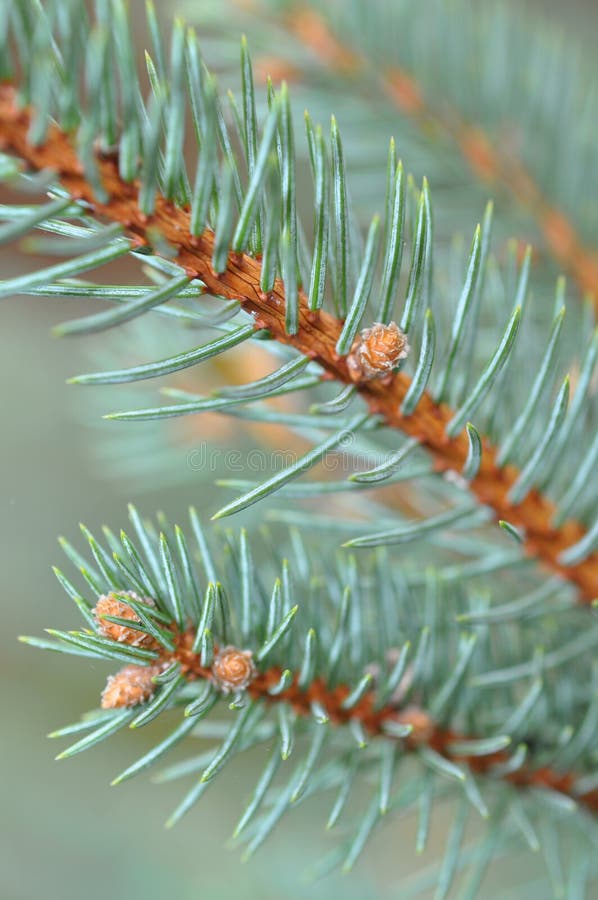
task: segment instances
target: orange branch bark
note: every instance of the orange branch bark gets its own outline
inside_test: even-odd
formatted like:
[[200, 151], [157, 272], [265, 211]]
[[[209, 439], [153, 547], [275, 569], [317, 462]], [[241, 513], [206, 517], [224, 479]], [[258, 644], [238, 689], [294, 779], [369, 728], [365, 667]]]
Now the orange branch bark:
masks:
[[[290, 703], [297, 715], [307, 717], [312, 715], [312, 705], [317, 702], [325, 711], [334, 725], [346, 724], [351, 720], [358, 720], [370, 737], [389, 736], [384, 727], [388, 722], [412, 727], [412, 732], [400, 741], [405, 751], [413, 751], [426, 745], [450, 761], [466, 765], [475, 774], [492, 776], [495, 767], [509, 762], [512, 756], [508, 749], [481, 756], [456, 753], [452, 746], [472, 738], [435, 723], [427, 710], [412, 704], [402, 706], [391, 703], [381, 707], [376, 705], [375, 690], [368, 691], [352, 709], [345, 709], [342, 704], [350, 694], [349, 686], [342, 684], [331, 687], [320, 677], [303, 689], [299, 687], [296, 675], [287, 689], [273, 696], [269, 691], [279, 683], [283, 670], [275, 666], [256, 674], [246, 688], [252, 698], [271, 704], [282, 702]], [[580, 793], [575, 788], [580, 775], [569, 771], [558, 771], [547, 766], [536, 768], [529, 763], [512, 772], [500, 775], [503, 780], [520, 788], [540, 787], [553, 790], [571, 797], [593, 813], [598, 812], [598, 788]], [[152, 667], [166, 666], [176, 662], [180, 664], [183, 676], [188, 680], [212, 680], [218, 684], [210, 667], [202, 666], [199, 655], [192, 651], [195, 633], [192, 627], [181, 634], [173, 624], [172, 629], [176, 639], [175, 652], [161, 650], [160, 657]], [[123, 676], [130, 669], [146, 670], [135, 666], [122, 669]]]
[[[202, 279], [211, 293], [239, 301], [255, 321], [256, 329], [267, 329], [276, 340], [294, 347], [320, 364], [329, 377], [345, 384], [355, 383], [345, 358], [338, 355], [335, 348], [343, 323], [325, 311], [310, 312], [305, 295], [300, 296], [299, 327], [295, 336], [285, 331], [285, 301], [283, 285], [278, 280], [269, 296], [260, 291], [260, 262], [245, 254], [230, 254], [226, 271], [214, 273], [211, 262], [215, 236], [209, 229], [197, 238], [190, 235], [190, 212], [158, 196], [155, 212], [150, 218], [142, 214], [137, 204], [138, 186], [122, 181], [115, 158], [98, 158], [99, 171], [109, 198], [106, 203], [98, 203], [67, 135], [55, 126], [50, 127], [44, 146], [32, 147], [27, 140], [30, 110], [17, 108], [14, 87], [4, 84], [0, 89], [0, 146], [15, 153], [34, 169], [53, 169], [64, 187], [76, 198], [85, 200], [99, 217], [122, 224], [130, 238], [138, 245], [150, 245], [152, 231], [157, 229], [177, 251], [177, 261], [191, 277]], [[479, 474], [470, 482], [470, 488], [480, 502], [493, 509], [496, 519], [504, 519], [523, 530], [525, 551], [578, 587], [580, 602], [588, 604], [598, 595], [598, 552], [594, 551], [577, 565], [565, 566], [559, 562], [560, 554], [585, 536], [586, 530], [580, 522], [569, 520], [557, 528], [553, 527], [554, 504], [536, 489], [531, 490], [521, 503], [514, 505], [508, 500], [509, 491], [519, 475], [518, 469], [510, 465], [498, 466], [496, 448], [485, 438]], [[412, 381], [409, 376], [400, 372], [386, 379], [357, 382], [357, 388], [372, 412], [380, 415], [386, 424], [416, 438], [432, 454], [438, 471], [461, 470], [467, 458], [468, 442], [465, 431], [453, 439], [446, 436], [446, 427], [454, 412], [425, 393], [412, 415], [403, 417], [399, 409]]]

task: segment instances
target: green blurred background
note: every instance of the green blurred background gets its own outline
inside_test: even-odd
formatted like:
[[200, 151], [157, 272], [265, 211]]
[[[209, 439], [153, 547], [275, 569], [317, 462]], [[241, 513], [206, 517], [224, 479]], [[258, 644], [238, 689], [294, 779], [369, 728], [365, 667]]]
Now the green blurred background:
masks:
[[[55, 536], [77, 537], [77, 523], [84, 520], [94, 531], [104, 522], [117, 529], [125, 524], [128, 500], [147, 513], [163, 508], [170, 518], [182, 521], [189, 501], [201, 506], [208, 500], [183, 485], [157, 491], [107, 478], [94, 461], [95, 429], [82, 427], [66, 377], [91, 368], [89, 354], [99, 340], [60, 341], [50, 337], [50, 326], [71, 316], [73, 305], [52, 300], [15, 298], [2, 304], [0, 337], [1, 517], [0, 566], [3, 590], [0, 662], [2, 703], [0, 889], [2, 900], [69, 900], [105, 898], [200, 898], [207, 900], [328, 897], [337, 890], [345, 899], [397, 896], [398, 870], [412, 871], [412, 824], [399, 823], [383, 830], [351, 877], [333, 876], [313, 886], [304, 881], [305, 860], [313, 860], [328, 841], [320, 824], [324, 816], [307, 803], [286, 820], [255, 860], [245, 865], [224, 845], [240, 813], [239, 798], [248, 795], [260, 770], [256, 757], [240, 761], [178, 828], [167, 832], [162, 825], [183, 791], [179, 784], [156, 786], [144, 775], [118, 788], [109, 788], [109, 779], [152, 744], [165, 724], [118, 736], [87, 753], [57, 764], [52, 758], [62, 747], [45, 739], [46, 734], [95, 706], [108, 669], [97, 663], [37, 652], [17, 642], [18, 633], [41, 634], [45, 627], [74, 628], [74, 609], [49, 570], [52, 563], [63, 563]], [[543, 7], [574, 35], [596, 33], [598, 17], [595, 1], [570, 5], [544, 0]], [[1, 257], [2, 279], [23, 270], [25, 263], [10, 252]], [[490, 879], [485, 896], [496, 897], [509, 890], [503, 877], [503, 889]], [[517, 866], [510, 866], [506, 877], [517, 880]], [[439, 812], [437, 835], [442, 835], [443, 811]], [[113, 395], [105, 409], [118, 407]], [[529, 860], [521, 863], [530, 875]], [[191, 751], [179, 747], [179, 757]], [[311, 821], [319, 823], [315, 837]]]

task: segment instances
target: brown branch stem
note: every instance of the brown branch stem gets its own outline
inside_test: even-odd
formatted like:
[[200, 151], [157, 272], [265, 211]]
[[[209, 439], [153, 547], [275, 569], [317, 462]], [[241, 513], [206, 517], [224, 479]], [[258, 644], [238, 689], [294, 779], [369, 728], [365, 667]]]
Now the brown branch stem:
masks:
[[[335, 348], [343, 323], [325, 311], [310, 312], [304, 293], [300, 295], [299, 326], [296, 335], [287, 334], [285, 327], [285, 297], [282, 283], [278, 280], [272, 292], [266, 296], [260, 289], [260, 262], [245, 254], [230, 253], [226, 270], [216, 274], [211, 265], [215, 234], [208, 229], [198, 237], [190, 236], [190, 212], [158, 196], [154, 215], [148, 217], [141, 213], [137, 202], [138, 184], [125, 182], [119, 177], [117, 161], [112, 157], [98, 157], [99, 172], [109, 199], [104, 203], [97, 201], [69, 139], [56, 125], [50, 126], [44, 145], [33, 147], [28, 140], [31, 111], [17, 107], [15, 91], [11, 84], [0, 85], [0, 146], [16, 154], [34, 170], [53, 169], [64, 187], [76, 198], [86, 201], [100, 218], [122, 224], [127, 235], [138, 245], [151, 245], [151, 233], [157, 229], [177, 252], [176, 260], [191, 277], [202, 279], [211, 293], [239, 301], [255, 321], [256, 329], [267, 329], [276, 340], [289, 345], [318, 362], [330, 378], [345, 384], [355, 383], [345, 358], [338, 355]], [[560, 554], [585, 536], [586, 530], [581, 523], [570, 519], [558, 527], [552, 526], [555, 505], [535, 488], [519, 504], [512, 505], [508, 493], [520, 473], [512, 465], [498, 466], [496, 448], [485, 438], [479, 474], [470, 482], [470, 489], [479, 501], [492, 509], [497, 519], [503, 519], [522, 529], [524, 536], [523, 546], [526, 552], [578, 587], [580, 602], [588, 604], [598, 595], [598, 552], [594, 551], [578, 564], [566, 566], [559, 562]], [[407, 374], [399, 372], [384, 379], [357, 382], [357, 388], [373, 413], [379, 414], [387, 425], [414, 437], [431, 453], [438, 471], [461, 470], [467, 458], [468, 442], [465, 431], [452, 439], [446, 435], [446, 426], [454, 414], [446, 405], [438, 403], [426, 392], [412, 415], [403, 416], [399, 409], [412, 381]]]
[[[331, 688], [321, 677], [316, 679], [303, 689], [299, 687], [296, 675], [287, 689], [273, 696], [269, 691], [281, 681], [282, 669], [275, 666], [257, 673], [246, 689], [252, 698], [271, 704], [288, 702], [298, 716], [311, 716], [314, 702], [325, 710], [331, 723], [338, 725], [346, 724], [351, 720], [358, 720], [369, 737], [389, 736], [384, 727], [389, 723], [413, 727], [408, 737], [399, 739], [405, 751], [414, 751], [424, 746], [432, 749], [450, 761], [466, 765], [475, 774], [492, 776], [495, 767], [503, 767], [513, 758], [510, 750], [502, 750], [481, 756], [458, 753], [452, 749], [455, 744], [466, 742], [472, 738], [435, 723], [426, 710], [414, 704], [399, 706], [392, 704], [377, 706], [375, 690], [370, 690], [349, 710], [342, 705], [350, 693], [350, 688], [342, 683]], [[575, 790], [579, 776], [569, 771], [559, 771], [548, 766], [536, 767], [526, 764], [513, 771], [500, 774], [500, 778], [519, 788], [535, 787], [553, 790], [570, 797], [592, 812], [598, 812], [598, 788], [581, 793]], [[200, 657], [191, 650], [196, 633], [191, 628], [180, 634], [173, 625], [176, 641], [175, 652], [161, 651], [159, 662], [165, 665], [177, 662], [181, 665], [181, 672], [187, 680], [212, 679], [212, 669], [201, 665]]]

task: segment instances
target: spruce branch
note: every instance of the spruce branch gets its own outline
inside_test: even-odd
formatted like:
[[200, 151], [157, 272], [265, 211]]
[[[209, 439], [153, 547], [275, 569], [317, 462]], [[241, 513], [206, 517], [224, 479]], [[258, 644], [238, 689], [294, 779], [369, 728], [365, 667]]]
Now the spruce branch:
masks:
[[[328, 825], [336, 824], [357, 777], [373, 792], [378, 817], [394, 809], [410, 808], [447, 790], [462, 792], [469, 809], [487, 819], [496, 794], [513, 787], [533, 818], [546, 815], [546, 801], [559, 811], [591, 813], [579, 821], [591, 831], [598, 806], [598, 789], [592, 752], [597, 701], [590, 699], [588, 710], [560, 690], [561, 674], [550, 669], [572, 666], [584, 697], [595, 689], [587, 682], [592, 663], [576, 635], [574, 654], [564, 655], [561, 649], [509, 673], [488, 671], [487, 629], [464, 633], [454, 612], [478, 607], [475, 596], [443, 589], [442, 581], [430, 571], [427, 586], [409, 583], [407, 592], [388, 593], [388, 573], [374, 553], [362, 571], [341, 551], [335, 568], [316, 546], [295, 543], [288, 559], [263, 557], [255, 541], [221, 536], [229, 554], [214, 553], [213, 541], [207, 541], [195, 510], [191, 510], [192, 540], [162, 519], [160, 534], [131, 507], [130, 518], [136, 536], [106, 534], [106, 547], [82, 526], [93, 561], [89, 561], [63, 538], [62, 547], [87, 585], [82, 592], [57, 569], [58, 578], [85, 621], [82, 631], [47, 631], [51, 639], [21, 638], [31, 646], [125, 666], [108, 678], [99, 707], [51, 736], [76, 738], [58, 757], [63, 760], [97, 745], [122, 728], [139, 729], [165, 713], [178, 718], [174, 728], [113, 780], [117, 785], [162, 760], [173, 746], [194, 736], [220, 741], [207, 751], [171, 764], [156, 777], [161, 782], [192, 775], [194, 782], [167, 823], [172, 826], [196, 804], [234, 755], [254, 746], [263, 750], [264, 771], [235, 832], [253, 854], [285, 812], [315, 792], [339, 791]], [[351, 817], [356, 829], [337, 862], [359, 855], [370, 833], [370, 808]], [[582, 611], [574, 610], [575, 621], [562, 620], [563, 631], [575, 632]], [[509, 833], [505, 815], [487, 826]], [[430, 820], [420, 820], [418, 845], [425, 840]], [[399, 628], [386, 627], [399, 602]], [[428, 614], [442, 634], [442, 641], [433, 640]], [[499, 658], [507, 659], [508, 641], [498, 640]], [[402, 761], [409, 758], [415, 767], [405, 781]], [[519, 635], [536, 637], [519, 622]], [[430, 589], [438, 606], [428, 605]], [[308, 559], [312, 568], [300, 574]]]
[[[321, 677], [300, 684], [300, 676], [278, 666], [270, 666], [253, 672], [239, 689], [270, 706], [286, 703], [298, 716], [312, 717], [316, 708], [324, 719], [334, 725], [359, 725], [366, 737], [380, 737], [399, 741], [403, 751], [415, 752], [427, 748], [452, 763], [465, 765], [476, 775], [491, 775], [495, 772], [508, 783], [520, 788], [544, 788], [570, 797], [592, 812], [598, 812], [598, 786], [586, 790], [580, 777], [573, 772], [554, 769], [549, 766], [536, 767], [526, 764], [513, 767], [517, 750], [503, 749], [509, 738], [479, 738], [474, 735], [462, 734], [437, 724], [430, 712], [414, 704], [379, 704], [377, 690], [358, 691], [342, 683], [331, 686]], [[222, 681], [214, 667], [202, 664], [201, 654], [193, 649], [198, 643], [198, 630], [192, 627], [180, 632], [176, 622], [165, 625], [171, 633], [174, 649], [162, 649], [147, 668], [150, 678], [160, 671], [174, 671], [188, 682], [205, 681], [221, 688]], [[135, 692], [138, 674], [123, 670], [127, 684], [131, 678]], [[115, 708], [131, 704], [119, 696], [111, 706]], [[138, 640], [139, 632], [131, 629], [129, 638], [131, 642]], [[213, 643], [212, 656], [218, 657], [220, 649], [218, 643]], [[229, 648], [236, 657], [246, 651]], [[141, 694], [135, 705], [148, 699]], [[366, 674], [364, 683], [371, 682], [372, 676]]]
[[[193, 32], [176, 20], [166, 55], [152, 4], [148, 3], [147, 81], [138, 79], [125, 0], [97, 0], [89, 18], [78, 0], [11, 0], [0, 34], [0, 150], [0, 180], [50, 196], [48, 203], [0, 205], [0, 244], [23, 239], [29, 250], [67, 258], [0, 284], [0, 293], [87, 297], [114, 302], [114, 308], [57, 327], [65, 335], [102, 331], [144, 315], [152, 347], [128, 340], [130, 325], [101, 351], [114, 354], [104, 370], [70, 380], [86, 384], [129, 383], [178, 372], [212, 358], [239, 370], [208, 397], [190, 394], [191, 378], [165, 390], [173, 405], [115, 413], [110, 418], [157, 419], [211, 410], [255, 422], [283, 424], [309, 440], [307, 451], [263, 481], [227, 480], [239, 495], [213, 518], [234, 514], [280, 490], [288, 498], [342, 496], [331, 517], [295, 509], [272, 512], [293, 531], [225, 533], [217, 556], [192, 511], [190, 539], [160, 513], [157, 527], [130, 510], [134, 536], [105, 529], [103, 542], [82, 527], [91, 560], [60, 540], [81, 584], [55, 574], [83, 618], [83, 628], [23, 640], [33, 646], [115, 664], [96, 709], [52, 736], [77, 736], [58, 758], [74, 756], [127, 726], [135, 733], [164, 714], [176, 725], [115, 778], [115, 785], [145, 771], [187, 738], [217, 739], [215, 745], [160, 772], [163, 781], [192, 775], [193, 783], [168, 821], [171, 826], [193, 807], [238, 752], [267, 747], [264, 768], [234, 833], [253, 854], [287, 810], [317, 793], [336, 792], [327, 827], [335, 827], [349, 801], [356, 805], [333, 859], [349, 870], [386, 812], [420, 807], [417, 849], [425, 847], [433, 799], [456, 795], [456, 811], [439, 877], [438, 896], [445, 896], [459, 867], [474, 860], [473, 897], [488, 861], [518, 834], [551, 857], [563, 815], [583, 847], [595, 841], [598, 786], [594, 745], [598, 720], [598, 671], [592, 660], [598, 633], [586, 606], [598, 593], [596, 490], [589, 482], [598, 454], [593, 432], [598, 334], [589, 304], [571, 329], [564, 327], [564, 282], [558, 282], [551, 329], [544, 302], [526, 316], [531, 250], [499, 267], [491, 252], [491, 203], [466, 255], [455, 244], [448, 261], [439, 252], [428, 181], [418, 190], [390, 143], [383, 217], [374, 216], [365, 237], [354, 215], [346, 163], [353, 151], [333, 115], [329, 137], [306, 115], [306, 142], [313, 183], [313, 235], [307, 238], [297, 207], [305, 207], [288, 88], [268, 83], [262, 107], [256, 97], [248, 41], [241, 41], [241, 99], [220, 97]], [[78, 277], [128, 255], [143, 263], [150, 285], [100, 286]], [[352, 475], [338, 481], [290, 483], [332, 452], [344, 455], [348, 436]], [[159, 317], [203, 330], [200, 345], [165, 358]], [[321, 30], [329, 69], [345, 69], [358, 83], [377, 74]], [[501, 163], [460, 120], [458, 136], [474, 165], [495, 179]], [[425, 90], [401, 71], [391, 73], [401, 102], [428, 125]], [[260, 346], [276, 370], [257, 373], [229, 349]], [[462, 844], [469, 813], [489, 820], [473, 855]], [[361, 493], [359, 504], [345, 503], [342, 493], [380, 486], [391, 488], [387, 508]], [[364, 448], [385, 458], [362, 471], [358, 455]], [[371, 792], [361, 816], [352, 787]], [[132, 352], [155, 360], [121, 368]], [[195, 175], [189, 178], [188, 133], [195, 152]], [[354, 539], [355, 513], [370, 532]], [[266, 403], [288, 393], [293, 408]], [[300, 392], [310, 409], [300, 412], [293, 402]], [[319, 529], [333, 533], [335, 556]], [[336, 545], [344, 533], [355, 553]]]
[[[374, 381], [350, 369], [348, 357], [339, 355], [337, 348], [343, 332], [343, 322], [324, 310], [312, 310], [304, 291], [297, 289], [297, 328], [289, 332], [284, 284], [277, 278], [267, 293], [262, 289], [262, 261], [243, 252], [229, 251], [225, 264], [216, 273], [213, 262], [217, 237], [209, 227], [197, 236], [191, 234], [189, 210], [157, 194], [154, 212], [149, 216], [139, 209], [139, 185], [120, 176], [118, 155], [97, 153], [95, 161], [104, 200], [98, 199], [97, 185], [90, 183], [68, 135], [55, 124], [49, 126], [43, 145], [34, 145], [29, 138], [34, 110], [18, 106], [15, 89], [10, 83], [0, 87], [0, 142], [36, 171], [52, 170], [73, 199], [86, 202], [98, 218], [121, 225], [133, 248], [150, 247], [160, 257], [160, 244], [156, 245], [155, 236], [158, 232], [189, 279], [199, 279], [210, 294], [238, 301], [252, 317], [255, 331], [266, 330], [275, 340], [293, 347], [322, 367], [329, 377], [345, 385], [354, 385], [372, 413], [381, 417], [385, 424], [414, 438], [432, 454], [437, 471], [463, 470], [470, 455], [470, 441], [466, 428], [450, 437], [456, 413], [444, 403], [435, 401], [428, 391], [422, 391], [415, 408], [406, 416], [400, 411], [413, 386], [413, 380], [403, 371]], [[477, 472], [468, 485], [480, 502], [492, 509], [497, 521], [506, 521], [521, 529], [526, 552], [578, 587], [581, 603], [591, 604], [598, 592], [598, 551], [592, 549], [586, 528], [572, 518], [555, 526], [556, 506], [536, 488], [531, 488], [519, 502], [513, 502], [511, 492], [521, 474], [514, 465], [499, 465], [499, 452], [485, 436], [481, 437], [482, 451]], [[567, 555], [571, 547], [583, 546], [584, 554]]]
[[[192, 510], [190, 537], [159, 513], [157, 527], [130, 508], [131, 534], [104, 529], [103, 542], [82, 526], [90, 560], [61, 538], [80, 584], [54, 571], [83, 618], [83, 628], [22, 640], [36, 647], [115, 664], [96, 709], [52, 735], [76, 737], [58, 758], [78, 754], [127, 726], [135, 732], [164, 714], [175, 726], [114, 779], [116, 785], [160, 762], [173, 746], [197, 736], [217, 743], [159, 773], [161, 781], [191, 776], [193, 782], [169, 820], [171, 826], [189, 811], [240, 750], [264, 750], [264, 768], [234, 833], [251, 856], [289, 808], [318, 793], [336, 792], [327, 827], [347, 823], [332, 861], [350, 870], [386, 812], [419, 809], [417, 850], [424, 848], [435, 798], [459, 797], [439, 878], [438, 897], [446, 896], [458, 867], [474, 861], [473, 897], [488, 861], [515, 839], [543, 849], [550, 869], [559, 831], [579, 844], [585, 865], [578, 894], [593, 873], [598, 797], [595, 744], [598, 721], [598, 669], [593, 662], [598, 630], [586, 608], [598, 594], [598, 526], [591, 475], [598, 457], [594, 406], [598, 335], [589, 303], [572, 328], [564, 327], [564, 285], [558, 281], [554, 309], [527, 309], [531, 250], [499, 267], [491, 251], [491, 203], [465, 257], [456, 243], [449, 260], [433, 257], [435, 224], [427, 179], [419, 190], [389, 145], [384, 217], [373, 217], [365, 238], [355, 217], [345, 163], [351, 152], [333, 115], [329, 137], [306, 115], [306, 141], [313, 180], [313, 237], [305, 237], [290, 92], [269, 82], [262, 108], [256, 99], [248, 41], [241, 44], [241, 97], [222, 101], [192, 31], [176, 20], [166, 55], [151, 1], [147, 6], [151, 52], [146, 52], [147, 83], [140, 84], [125, 0], [97, 0], [89, 18], [77, 0], [11, 0], [0, 40], [0, 150], [0, 180], [50, 196], [44, 205], [0, 205], [0, 244], [24, 238], [31, 251], [67, 259], [0, 283], [0, 297], [15, 293], [96, 298], [115, 307], [59, 326], [59, 334], [97, 333], [143, 315], [152, 346], [130, 340], [130, 325], [105, 347], [98, 372], [70, 379], [85, 384], [140, 382], [216, 359], [238, 371], [207, 396], [191, 394], [191, 378], [165, 390], [173, 405], [116, 413], [110, 417], [142, 421], [213, 410], [257, 423], [283, 424], [308, 440], [308, 450], [262, 481], [227, 480], [239, 495], [213, 518], [234, 514], [280, 490], [288, 498], [341, 497], [327, 517], [315, 509], [269, 511], [276, 522], [292, 521], [293, 530], [252, 528], [237, 537], [227, 528], [215, 549]], [[151, 284], [102, 286], [79, 277], [128, 254], [141, 262]], [[347, 455], [355, 472], [336, 481], [290, 483], [330, 453]], [[201, 345], [166, 351], [160, 321], [172, 323], [167, 339], [177, 340], [176, 323], [202, 329]], [[276, 370], [256, 373], [243, 353], [220, 356], [242, 345], [262, 348]], [[473, 853], [462, 845], [469, 813], [489, 820]], [[417, 114], [424, 91], [394, 79], [399, 95]], [[403, 515], [362, 493], [376, 486], [388, 487]], [[307, 398], [308, 412], [264, 402], [284, 395]], [[350, 73], [355, 63], [340, 43], [324, 52]], [[194, 177], [188, 177], [187, 134], [197, 153]], [[337, 394], [313, 405], [307, 391], [325, 392], [327, 383]], [[352, 789], [357, 781], [370, 798], [362, 811]], [[121, 367], [132, 351], [154, 361]], [[370, 532], [355, 539], [356, 515]], [[503, 531], [478, 528], [494, 517]]]

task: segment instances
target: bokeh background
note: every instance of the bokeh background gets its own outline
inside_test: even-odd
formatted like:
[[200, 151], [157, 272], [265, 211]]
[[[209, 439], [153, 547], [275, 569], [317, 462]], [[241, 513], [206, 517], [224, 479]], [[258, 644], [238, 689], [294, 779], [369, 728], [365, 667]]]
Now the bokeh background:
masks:
[[[126, 503], [131, 500], [144, 512], [164, 509], [171, 519], [182, 521], [190, 501], [207, 510], [216, 506], [205, 487], [195, 490], [189, 477], [157, 490], [133, 477], [109, 478], [95, 444], [103, 440], [91, 420], [99, 421], [103, 398], [84, 416], [74, 394], [79, 389], [65, 384], [66, 377], [88, 369], [101, 339], [59, 340], [50, 336], [51, 326], [73, 314], [72, 303], [18, 297], [3, 301], [0, 316], [0, 567], [2, 588], [0, 641], [1, 703], [0, 897], [10, 900], [68, 900], [194, 898], [205, 900], [321, 897], [368, 898], [397, 896], [396, 870], [412, 871], [413, 837], [396, 824], [383, 829], [350, 879], [335, 875], [313, 886], [305, 882], [305, 864], [328, 839], [321, 831], [314, 837], [312, 821], [323, 821], [309, 805], [303, 806], [283, 823], [257, 858], [246, 865], [224, 845], [238, 815], [240, 796], [250, 793], [260, 761], [250, 757], [233, 765], [230, 772], [175, 831], [165, 831], [162, 825], [182, 791], [179, 785], [153, 786], [146, 774], [118, 788], [109, 788], [110, 779], [154, 741], [162, 723], [135, 734], [121, 734], [89, 752], [63, 762], [52, 761], [61, 748], [44, 737], [50, 731], [77, 718], [80, 712], [95, 706], [107, 669], [98, 663], [37, 652], [17, 642], [17, 634], [42, 634], [44, 627], [74, 628], [74, 610], [50, 571], [51, 564], [63, 561], [55, 538], [61, 533], [76, 540], [80, 520], [96, 531], [103, 522], [119, 529], [126, 522]], [[561, 4], [553, 0], [537, 0], [529, 6], [542, 8], [577, 47], [586, 44], [598, 28], [598, 9], [595, 2]], [[487, 897], [508, 896], [508, 883], [518, 877], [517, 864], [487, 885]], [[12, 249], [1, 257], [1, 278], [9, 277], [32, 262], [16, 257]], [[143, 467], [143, 444], [137, 441], [138, 467]], [[117, 408], [113, 395], [105, 401], [105, 410]], [[181, 451], [178, 464], [187, 465], [186, 451]], [[137, 464], [135, 458], [126, 460], [133, 474]], [[133, 2], [133, 9], [142, 13], [142, 3]], [[104, 422], [103, 428], [128, 427]], [[442, 812], [436, 830], [442, 834]]]

